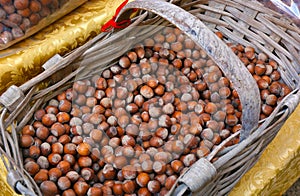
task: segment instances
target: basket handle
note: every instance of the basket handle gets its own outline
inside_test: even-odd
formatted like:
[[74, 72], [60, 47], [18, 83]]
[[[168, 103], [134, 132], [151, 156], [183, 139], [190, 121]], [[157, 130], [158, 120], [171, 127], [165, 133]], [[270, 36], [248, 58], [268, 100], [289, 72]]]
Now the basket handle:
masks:
[[243, 108], [242, 117], [242, 128], [240, 137], [240, 141], [246, 139], [250, 134], [253, 129], [257, 128], [259, 119], [260, 109], [261, 103], [259, 90], [256, 82], [243, 64], [227, 45], [222, 41], [196, 17], [177, 6], [167, 2], [159, 0], [153, 0], [149, 1], [141, 0], [136, 0], [124, 6], [116, 20], [122, 20], [129, 17], [130, 14], [129, 9], [142, 9], [156, 14], [167, 20], [173, 24], [188, 36], [199, 46], [205, 50], [210, 57], [219, 67], [222, 70], [226, 77], [230, 79], [239, 96]]

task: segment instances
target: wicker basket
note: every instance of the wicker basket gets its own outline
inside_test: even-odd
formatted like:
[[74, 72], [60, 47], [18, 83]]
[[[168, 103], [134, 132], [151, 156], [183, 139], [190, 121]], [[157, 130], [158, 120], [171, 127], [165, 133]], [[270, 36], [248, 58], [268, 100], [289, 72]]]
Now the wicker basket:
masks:
[[[128, 17], [129, 12], [124, 13], [125, 9], [140, 8], [148, 12], [142, 12], [134, 20], [131, 26], [122, 31], [112, 34], [103, 33], [79, 48], [70, 53], [63, 58], [57, 54], [43, 66], [46, 71], [19, 87], [13, 86], [0, 97], [0, 101], [3, 106], [0, 124], [2, 139], [0, 151], [2, 159], [8, 171], [7, 182], [13, 187], [16, 192], [29, 195], [42, 194], [30, 176], [23, 168], [22, 158], [19, 152], [18, 139], [17, 135], [24, 125], [28, 123], [32, 117], [34, 111], [59, 93], [70, 87], [75, 76], [80, 72], [82, 77], [87, 77], [94, 72], [103, 70], [111, 60], [119, 57], [139, 39], [124, 39], [124, 33], [141, 38], [155, 32], [157, 28], [148, 28], [144, 31], [135, 31], [133, 27], [139, 25], [168, 25], [166, 19], [184, 32], [203, 48], [208, 54], [219, 66], [223, 72], [232, 82], [239, 95], [243, 107], [242, 130], [233, 135], [225, 141], [208, 156], [197, 161], [177, 182], [178, 186], [174, 186], [169, 194], [180, 195], [192, 193], [196, 195], [226, 195], [238, 181], [244, 173], [253, 166], [264, 149], [273, 139], [284, 122], [294, 110], [299, 101], [300, 92], [298, 92], [299, 78], [297, 72], [300, 68], [299, 55], [300, 30], [289, 21], [280, 15], [265, 8], [257, 2], [243, 2], [239, 0], [227, 1], [172, 1], [179, 6], [157, 0], [149, 1], [138, 0], [127, 5], [124, 9], [120, 19]], [[284, 98], [270, 116], [263, 121], [259, 122], [260, 104], [260, 97], [258, 88], [255, 81], [240, 61], [226, 44], [219, 40], [212, 31], [221, 31], [230, 42], [253, 46], [256, 50], [264, 52], [271, 58], [278, 62], [283, 80], [294, 91]], [[223, 145], [240, 133], [241, 142], [236, 145], [223, 149]], [[42, 90], [36, 90], [45, 81], [50, 86]], [[211, 164], [211, 160], [218, 155], [217, 160]], [[79, 66], [83, 63], [90, 66]], [[152, 13], [160, 15], [163, 19]], [[191, 12], [184, 11], [181, 7]], [[205, 26], [200, 20], [205, 21]], [[121, 45], [126, 47], [115, 47]]]

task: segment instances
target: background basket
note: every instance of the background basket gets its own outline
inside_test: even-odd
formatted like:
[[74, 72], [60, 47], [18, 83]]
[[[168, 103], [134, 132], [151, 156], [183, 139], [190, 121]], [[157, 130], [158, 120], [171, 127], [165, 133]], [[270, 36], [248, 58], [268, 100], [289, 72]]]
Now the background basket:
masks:
[[[245, 3], [241, 1], [172, 1], [176, 4], [203, 20], [212, 31], [221, 31], [229, 41], [252, 46], [256, 49], [265, 53], [278, 62], [283, 81], [295, 90], [283, 100], [274, 111], [270, 117], [261, 122], [259, 127], [247, 138], [249, 132], [254, 128], [258, 122], [257, 116], [253, 116], [254, 121], [244, 130], [246, 139], [239, 144], [219, 153], [217, 148], [206, 158], [201, 159], [192, 166], [178, 181], [179, 187], [172, 191], [176, 195], [182, 194], [186, 191], [191, 191], [198, 195], [223, 195], [228, 193], [243, 174], [253, 166], [264, 149], [274, 137], [284, 122], [295, 108], [299, 101], [298, 85], [299, 79], [296, 71], [299, 67], [299, 30], [287, 19], [278, 14], [266, 9], [260, 4], [256, 2]], [[77, 73], [84, 71], [88, 75], [98, 67], [99, 72], [111, 61], [112, 57], [116, 58], [123, 54], [127, 49], [115, 46], [129, 44], [130, 40], [122, 40], [124, 31], [112, 35], [103, 33], [63, 58], [55, 56], [44, 65], [45, 71], [41, 74], [19, 87], [12, 86], [8, 91], [1, 96], [0, 101], [4, 106], [1, 117], [1, 131], [2, 137], [1, 154], [8, 170], [7, 182], [18, 192], [29, 195], [35, 193], [41, 194], [32, 179], [23, 168], [22, 160], [17, 142], [18, 138], [17, 134], [22, 127], [29, 122], [32, 117], [33, 112], [47, 101], [69, 87]], [[190, 15], [176, 7], [157, 1], [143, 1], [139, 0], [128, 5], [124, 10], [131, 8], [141, 8], [159, 14], [170, 19], [168, 12], [164, 12], [165, 6], [170, 6], [170, 10], [183, 17], [179, 23], [173, 21], [177, 27], [182, 21], [183, 25]], [[143, 24], [166, 24], [165, 20], [148, 12], [141, 12], [132, 25]], [[233, 61], [237, 65], [242, 64], [236, 57], [230, 56], [223, 65], [219, 65], [225, 73], [229, 73], [225, 66], [231, 67]], [[242, 91], [248, 86], [241, 86], [239, 97], [245, 100], [243, 107], [243, 112], [252, 99], [247, 99], [246, 92]], [[211, 48], [203, 43], [204, 47], [212, 57], [217, 60], [221, 57], [215, 56], [215, 50], [226, 45], [222, 44], [215, 48]], [[243, 72], [243, 67], [233, 67], [231, 71], [236, 70], [231, 75], [227, 75], [232, 81], [242, 76], [234, 73]], [[45, 82], [49, 83], [49, 87], [40, 91], [35, 90]], [[253, 84], [254, 80], [246, 75], [244, 83]], [[256, 109], [243, 113], [247, 116], [258, 113]], [[208, 162], [218, 153], [219, 159], [213, 163]], [[257, 97], [257, 86], [252, 89], [253, 97]], [[78, 66], [83, 62], [89, 63], [89, 67]], [[252, 105], [260, 105], [255, 98]], [[195, 39], [202, 34], [195, 34]], [[192, 36], [194, 32], [186, 32]], [[225, 52], [230, 49], [222, 48]], [[185, 26], [180, 27], [185, 31]], [[198, 37], [201, 42], [203, 37]], [[101, 58], [101, 63], [96, 61]], [[245, 118], [243, 125], [247, 122]], [[128, 28], [127, 32], [132, 29]]]

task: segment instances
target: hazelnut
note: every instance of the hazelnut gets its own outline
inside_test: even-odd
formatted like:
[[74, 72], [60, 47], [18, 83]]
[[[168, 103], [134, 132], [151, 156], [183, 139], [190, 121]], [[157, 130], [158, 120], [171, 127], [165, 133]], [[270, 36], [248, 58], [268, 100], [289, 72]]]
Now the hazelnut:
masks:
[[238, 118], [234, 115], [232, 115], [230, 114], [226, 116], [226, 120], [225, 121], [227, 125], [232, 126], [236, 125], [238, 122]]
[[34, 0], [29, 3], [29, 7], [32, 12], [40, 12], [42, 8], [41, 3], [39, 1], [35, 0]]
[[269, 87], [269, 89], [270, 93], [275, 95], [279, 96], [282, 88], [280, 84], [277, 82], [273, 82]]
[[63, 190], [62, 196], [76, 196], [76, 194], [74, 190], [72, 189], [68, 189], [64, 191]]
[[126, 145], [122, 147], [122, 154], [126, 157], [130, 158], [134, 156], [135, 155], [135, 151], [132, 146]]
[[270, 78], [274, 81], [278, 81], [281, 77], [280, 73], [276, 70], [275, 70], [270, 74]]
[[89, 134], [92, 139], [96, 142], [100, 142], [102, 138], [103, 132], [102, 131], [97, 129], [93, 129], [90, 133], [91, 134]]
[[105, 186], [105, 185], [101, 187], [101, 192], [102, 190], [103, 195], [112, 195], [112, 188], [108, 186]]
[[67, 161], [63, 160], [57, 164], [57, 168], [61, 170], [62, 174], [65, 174], [70, 171], [71, 167], [70, 163]]
[[49, 161], [48, 161], [47, 157], [44, 156], [40, 156], [39, 158], [38, 156], [37, 163], [39, 165], [41, 169], [48, 169], [49, 165]]
[[[200, 146], [197, 151], [197, 156], [199, 159], [206, 156], [210, 153], [210, 149], [206, 146]], [[225, 138], [229, 137], [226, 135], [231, 133], [229, 132], [228, 134], [227, 132], [224, 138], [227, 137]]]
[[91, 167], [92, 165], [92, 159], [88, 156], [81, 156], [78, 158], [78, 162], [79, 166], [83, 168], [84, 167]]
[[42, 143], [40, 147], [41, 153], [44, 157], [45, 156], [49, 155], [51, 151], [51, 147], [49, 143], [45, 142], [43, 143]]
[[159, 182], [160, 181], [154, 180], [152, 180], [148, 182], [147, 187], [150, 192], [154, 194], [159, 192], [161, 188], [161, 186]]
[[203, 139], [210, 140], [210, 142], [213, 138], [213, 130], [209, 128], [204, 129], [201, 133], [201, 138]]
[[227, 87], [221, 87], [219, 90], [219, 94], [222, 99], [224, 99], [228, 98], [231, 94], [231, 90]]
[[87, 82], [81, 81], [78, 81], [74, 82], [73, 86], [73, 90], [77, 91], [79, 93], [83, 94], [87, 91], [88, 87], [86, 83]]
[[116, 181], [113, 186], [112, 189], [113, 193], [116, 195], [123, 195], [122, 182], [118, 181]]
[[262, 64], [256, 64], [255, 69], [254, 67], [255, 71], [255, 74], [260, 76], [264, 74], [265, 74], [266, 70], [266, 66]]
[[166, 164], [164, 162], [160, 161], [154, 161], [153, 165], [153, 169], [155, 173], [160, 174], [161, 174], [165, 173], [166, 169]]
[[162, 127], [170, 127], [172, 124], [171, 118], [167, 115], [166, 114], [162, 114], [159, 118], [158, 121], [158, 125]]
[[32, 136], [28, 135], [22, 135], [21, 138], [21, 147], [27, 148], [33, 145], [34, 144], [34, 140]]
[[78, 135], [75, 135], [72, 139], [71, 143], [72, 142], [74, 144], [78, 145], [83, 142], [83, 140], [82, 136]]
[[262, 110], [263, 114], [266, 114], [264, 115], [268, 116], [273, 112], [274, 108], [266, 104], [263, 104], [262, 106]]
[[162, 109], [163, 113], [170, 115], [174, 113], [175, 109], [173, 104], [169, 103], [165, 104], [167, 105], [164, 105]]
[[58, 142], [62, 144], [63, 145], [67, 144], [67, 143], [71, 142], [71, 137], [69, 135], [65, 134], [63, 135], [62, 135], [58, 138]]
[[9, 5], [13, 2], [10, 0], [1, 0], [0, 3], [3, 5]]
[[37, 174], [40, 168], [40, 166], [36, 163], [34, 161], [30, 161], [26, 163], [24, 167], [27, 172], [32, 176], [36, 175], [36, 172]]
[[63, 156], [63, 160], [64, 160], [70, 163], [70, 165], [74, 166], [72, 165], [74, 165], [76, 161], [74, 156], [71, 154], [66, 154]]
[[164, 143], [163, 139], [159, 137], [155, 136], [153, 138], [152, 136], [149, 142], [150, 146], [155, 147], [157, 148], [162, 146]]
[[137, 174], [136, 169], [135, 170], [134, 166], [130, 165], [127, 165], [123, 167], [122, 170], [122, 174], [125, 179], [130, 180], [135, 179]]
[[58, 189], [55, 183], [51, 181], [47, 181], [49, 180], [42, 182], [40, 186], [40, 189], [43, 195], [48, 196], [50, 196], [58, 194]]
[[145, 187], [143, 187], [139, 189], [138, 192], [138, 196], [151, 196], [152, 195], [150, 191]]
[[182, 172], [181, 171], [184, 167], [183, 163], [179, 160], [175, 160], [171, 162], [171, 166], [174, 171], [174, 172], [178, 173]]
[[221, 142], [221, 138], [219, 134], [218, 133], [214, 133], [214, 136], [211, 142], [216, 145], [220, 144]]
[[125, 135], [121, 137], [121, 142], [123, 146], [128, 145], [134, 147], [135, 145], [135, 140], [132, 136], [126, 135]]
[[32, 25], [34, 25], [39, 24], [37, 23], [41, 20], [41, 16], [37, 13], [32, 13], [29, 17], [29, 19]]
[[146, 187], [151, 178], [150, 177], [147, 173], [143, 172], [139, 174], [138, 175], [136, 179], [136, 183], [141, 187]]
[[34, 176], [34, 180], [38, 185], [40, 184], [44, 181], [48, 180], [48, 170], [44, 169], [42, 169]]
[[36, 121], [32, 124], [35, 129], [36, 129], [41, 126], [43, 126], [42, 122], [40, 121]]
[[62, 173], [60, 169], [58, 168], [51, 168], [48, 173], [49, 179], [50, 180], [56, 182], [62, 175]]
[[101, 188], [97, 187], [90, 187], [87, 192], [87, 196], [102, 195], [102, 191]]
[[48, 128], [44, 126], [39, 126], [41, 127], [37, 128], [36, 133], [36, 135], [39, 139], [44, 140], [48, 137], [50, 132]]
[[115, 170], [111, 164], [106, 164], [103, 169], [102, 172], [105, 179], [110, 180], [114, 179], [116, 175], [116, 171]]
[[126, 106], [126, 110], [130, 113], [133, 114], [137, 112], [139, 108], [138, 107], [135, 103], [131, 103]]
[[14, 5], [16, 9], [21, 10], [22, 10], [28, 7], [29, 5], [29, 1], [27, 0], [14, 0]]
[[291, 89], [286, 85], [282, 83], [281, 82], [281, 87], [282, 85], [280, 96], [283, 97], [287, 95], [291, 92]]
[[100, 104], [107, 109], [112, 107], [112, 99], [108, 97], [105, 97], [101, 99]]
[[142, 171], [143, 171], [147, 173], [151, 173], [153, 169], [153, 162], [149, 159], [150, 160], [146, 160], [141, 163]]
[[81, 177], [86, 181], [90, 181], [94, 179], [95, 177], [94, 170], [93, 170], [90, 168], [83, 168], [81, 171]]
[[62, 154], [64, 150], [63, 151], [64, 148], [62, 144], [58, 142], [53, 144], [52, 143], [51, 150], [52, 148], [52, 153]]
[[60, 162], [62, 158], [60, 154], [55, 153], [51, 153], [48, 157], [48, 160], [51, 165], [56, 165]]
[[155, 133], [156, 136], [159, 137], [164, 140], [168, 137], [168, 129], [161, 127], [157, 129]]
[[217, 107], [215, 103], [210, 102], [208, 103], [207, 104], [204, 109], [205, 112], [209, 114], [215, 114], [213, 113], [217, 112]]
[[268, 76], [264, 75], [260, 78], [263, 79], [266, 81], [268, 81], [266, 82], [270, 85], [272, 82], [271, 78]]
[[61, 177], [60, 177], [57, 182], [58, 188], [63, 191], [69, 189], [71, 186], [71, 181], [65, 176]]
[[57, 121], [57, 119], [55, 115], [53, 114], [45, 114], [42, 118], [42, 122], [44, 125], [49, 127]]
[[125, 69], [129, 68], [129, 67], [131, 64], [130, 59], [128, 57], [124, 56], [120, 58], [119, 63], [120, 66]]
[[67, 176], [69, 180], [73, 183], [77, 181], [79, 179], [80, 175], [75, 171], [70, 171], [66, 174], [66, 178]]
[[277, 103], [277, 97], [273, 94], [271, 94], [267, 96], [265, 100], [266, 100], [266, 104], [270, 105], [271, 106], [275, 106]]
[[127, 159], [126, 157], [122, 156], [116, 156], [114, 162], [113, 166], [118, 169], [121, 169], [128, 164]]
[[75, 192], [78, 196], [82, 196], [86, 195], [87, 192], [90, 187], [86, 182], [82, 181], [78, 181], [74, 184], [73, 188]]
[[220, 131], [220, 136], [223, 140], [227, 138], [228, 136], [229, 138], [230, 132], [230, 131], [226, 129], [224, 129]]
[[59, 113], [57, 112], [59, 112], [57, 107], [55, 106], [49, 105], [45, 108], [46, 112], [46, 113], [50, 114], [54, 114], [55, 115]]
[[153, 92], [152, 88], [147, 85], [145, 85], [141, 87], [140, 91], [141, 95], [147, 99], [149, 99], [153, 97], [154, 96], [154, 92]]
[[143, 103], [144, 103], [144, 99], [142, 95], [139, 94], [134, 97], [134, 102], [138, 107], [142, 107]]
[[267, 81], [263, 79], [259, 79], [257, 82], [259, 89], [264, 90], [262, 89], [266, 89], [270, 86], [269, 85]]
[[164, 86], [160, 84], [161, 85], [159, 85], [154, 89], [154, 93], [159, 96], [162, 96], [165, 92], [165, 87]]
[[155, 107], [151, 105], [149, 108], [149, 115], [153, 118], [157, 118], [162, 115], [162, 113], [161, 108], [157, 107]]
[[183, 163], [186, 167], [190, 167], [192, 164], [196, 162], [196, 156], [193, 154], [189, 154], [187, 155], [186, 155], [182, 157], [181, 158]]
[[33, 137], [35, 135], [35, 131], [33, 126], [31, 125], [27, 125], [23, 127], [22, 131], [22, 135], [29, 135]]
[[77, 147], [76, 149], [79, 155], [84, 156], [85, 156], [89, 155], [92, 149], [92, 148], [88, 143], [82, 142], [84, 143], [80, 143]]
[[172, 146], [172, 152], [176, 153], [177, 154], [181, 154], [183, 152], [184, 148], [185, 148], [183, 143], [179, 140], [178, 140], [174, 141], [174, 142]]
[[124, 192], [130, 194], [134, 193], [135, 189], [136, 189], [136, 185], [134, 181], [132, 180], [125, 180], [122, 185], [122, 188]]
[[167, 190], [170, 190], [173, 186], [175, 183], [177, 179], [177, 176], [176, 175], [172, 175], [170, 176], [166, 179], [166, 181], [165, 186]]
[[118, 120], [118, 125], [123, 128], [124, 128], [129, 124], [130, 120], [129, 116], [127, 115], [123, 115], [119, 117]]

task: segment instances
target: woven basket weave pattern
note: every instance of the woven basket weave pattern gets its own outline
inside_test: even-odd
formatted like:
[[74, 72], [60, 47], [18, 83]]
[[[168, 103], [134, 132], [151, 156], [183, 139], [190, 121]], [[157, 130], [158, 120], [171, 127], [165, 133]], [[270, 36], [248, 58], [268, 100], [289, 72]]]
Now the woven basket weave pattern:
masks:
[[[299, 102], [299, 95], [298, 91], [300, 66], [300, 30], [288, 19], [275, 12], [265, 8], [259, 3], [255, 1], [227, 0], [206, 1], [202, 0], [196, 1], [171, 1], [200, 19], [212, 32], [221, 31], [228, 42], [239, 43], [246, 46], [252, 46], [257, 50], [265, 53], [277, 62], [284, 82], [295, 91], [288, 95], [274, 111], [271, 116], [264, 121], [249, 137], [239, 144], [222, 151], [217, 150], [205, 159], [201, 159], [184, 175], [179, 179], [181, 185], [176, 189], [171, 190], [173, 194], [178, 195], [188, 189], [193, 191], [195, 195], [226, 195], [244, 174], [254, 165], [265, 148], [275, 136], [280, 128]], [[54, 65], [49, 67], [41, 74], [19, 87], [11, 87], [0, 99], [1, 104], [5, 104], [1, 117], [1, 127], [2, 141], [0, 154], [10, 159], [6, 166], [9, 172], [10, 185], [25, 194], [41, 193], [27, 172], [23, 169], [21, 156], [18, 151], [17, 138], [17, 132], [31, 120], [33, 112], [47, 101], [71, 86], [73, 78], [80, 72], [85, 72], [88, 76], [90, 71], [102, 71], [111, 60], [113, 55], [115, 59], [122, 55], [127, 48], [114, 48], [117, 44], [130, 48], [130, 40], [121, 40], [125, 30], [112, 35], [103, 33], [76, 50], [62, 58], [54, 56]], [[167, 25], [166, 21], [149, 12], [140, 12], [140, 15], [135, 18], [132, 26], [139, 24], [150, 24]], [[37, 87], [45, 81], [50, 83], [48, 88], [36, 92]], [[132, 4], [128, 4], [127, 8], [133, 8], [140, 3], [143, 8], [143, 1], [138, 0]], [[216, 155], [220, 156], [218, 160], [213, 163], [208, 162]], [[11, 134], [5, 131], [9, 126], [13, 124]], [[91, 65], [88, 68], [81, 66], [82, 62]], [[8, 101], [17, 94], [15, 102]], [[195, 174], [192, 179], [189, 173]], [[115, 45], [109, 45], [113, 41]], [[122, 16], [127, 17], [125, 12]], [[19, 123], [14, 124], [15, 120]]]

